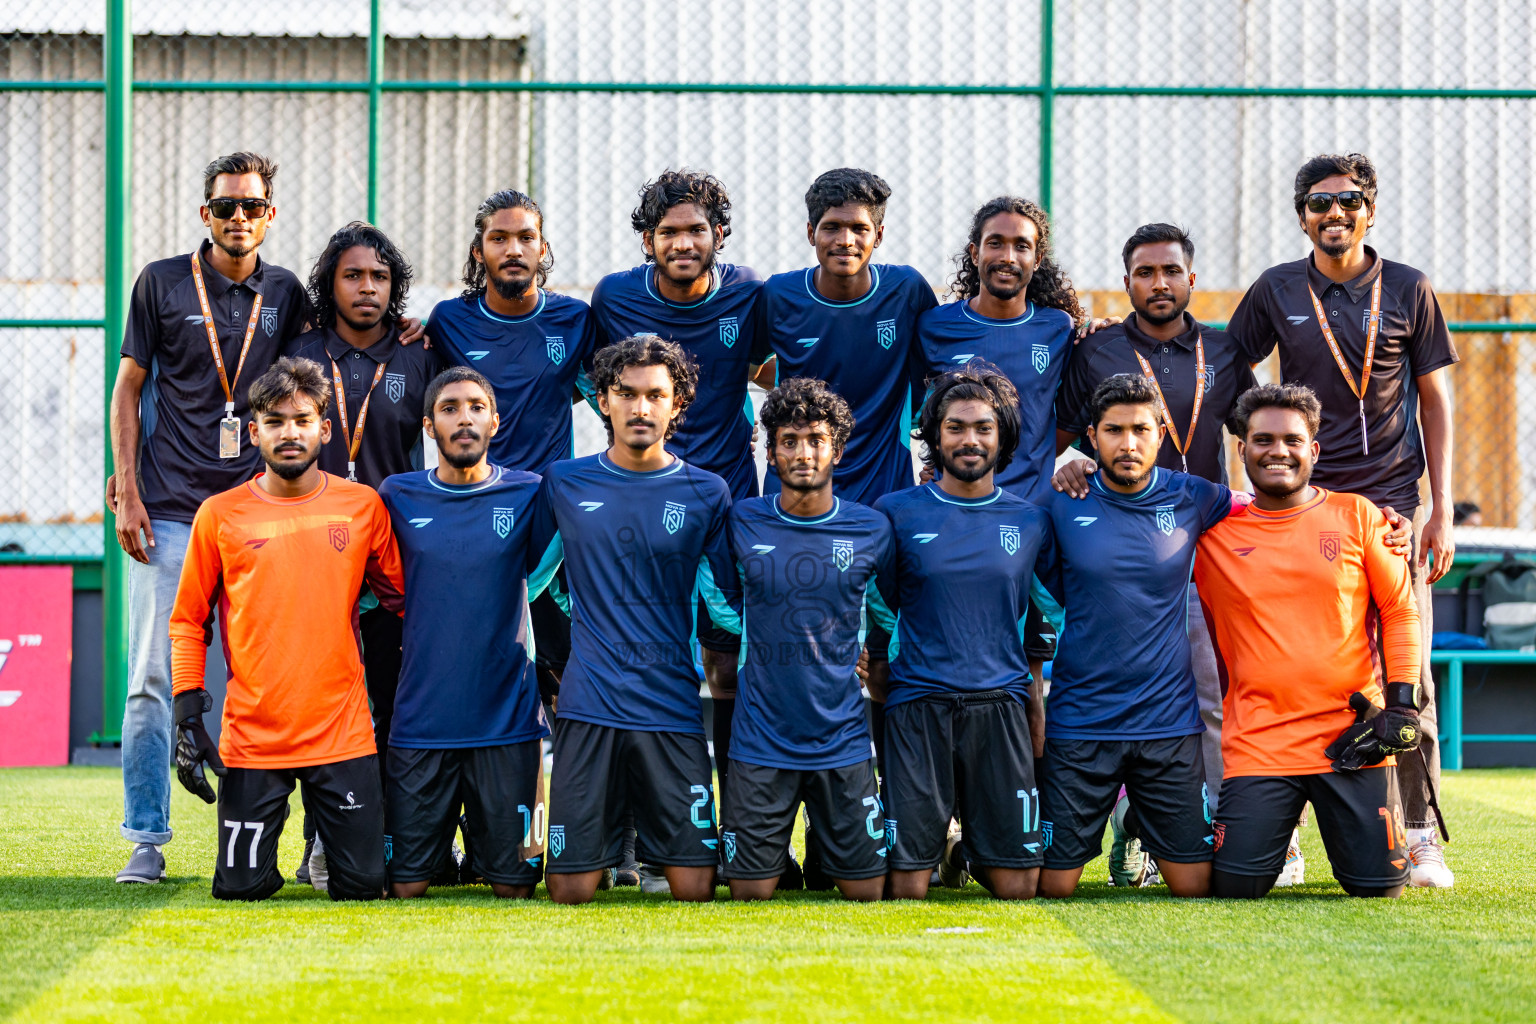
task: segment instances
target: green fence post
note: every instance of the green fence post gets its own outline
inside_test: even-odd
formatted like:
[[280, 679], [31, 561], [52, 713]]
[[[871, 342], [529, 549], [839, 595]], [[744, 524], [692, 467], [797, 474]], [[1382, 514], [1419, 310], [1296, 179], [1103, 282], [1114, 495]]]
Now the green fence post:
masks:
[[[116, 378], [131, 286], [131, 214], [132, 38], [129, 0], [106, 0], [106, 29], [103, 44], [104, 58], [105, 208], [109, 215], [104, 268], [105, 303], [103, 345], [104, 394], [107, 417], [110, 424], [112, 385]], [[91, 738], [95, 743], [120, 743], [127, 684], [127, 612], [126, 557], [117, 542], [114, 515], [104, 508], [103, 523], [103, 717], [100, 731]], [[114, 464], [109, 431], [104, 448], [105, 480], [114, 473]]]
[[1039, 205], [1049, 213], [1052, 203], [1053, 123], [1055, 90], [1054, 75], [1054, 0], [1042, 0], [1041, 12], [1040, 65], [1040, 136], [1038, 157], [1040, 164]]
[[384, 39], [380, 16], [380, 0], [371, 0], [368, 53], [369, 91], [368, 143], [367, 218], [370, 223], [377, 223], [377, 210], [379, 167], [379, 125], [382, 94]]

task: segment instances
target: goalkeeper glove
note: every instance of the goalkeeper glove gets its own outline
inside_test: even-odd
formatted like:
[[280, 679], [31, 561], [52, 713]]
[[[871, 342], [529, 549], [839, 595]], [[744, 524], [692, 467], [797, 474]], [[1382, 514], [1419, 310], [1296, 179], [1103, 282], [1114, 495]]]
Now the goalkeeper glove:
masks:
[[1421, 736], [1418, 707], [1418, 684], [1389, 683], [1386, 692], [1386, 707], [1378, 709], [1358, 691], [1350, 696], [1349, 705], [1356, 713], [1356, 719], [1324, 752], [1331, 762], [1330, 768], [1337, 772], [1349, 771], [1380, 764], [1387, 756], [1406, 752], [1420, 746]]
[[217, 748], [203, 724], [202, 715], [212, 709], [212, 696], [202, 687], [175, 694], [173, 716], [176, 722], [177, 740], [175, 751], [178, 779], [188, 791], [210, 804], [217, 802], [215, 794], [205, 777], [203, 769], [204, 762], [220, 778], [228, 773]]

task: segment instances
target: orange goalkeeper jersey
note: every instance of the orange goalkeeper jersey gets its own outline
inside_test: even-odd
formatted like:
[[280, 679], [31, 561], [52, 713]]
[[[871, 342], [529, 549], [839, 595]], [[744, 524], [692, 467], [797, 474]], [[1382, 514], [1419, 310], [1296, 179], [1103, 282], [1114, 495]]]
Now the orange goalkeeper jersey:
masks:
[[1198, 544], [1194, 578], [1215, 646], [1224, 694], [1222, 748], [1225, 777], [1318, 774], [1331, 770], [1323, 750], [1355, 719], [1347, 698], [1358, 689], [1379, 706], [1384, 681], [1417, 683], [1421, 656], [1420, 628], [1406, 559], [1384, 546], [1388, 526], [1381, 512], [1365, 497], [1319, 489], [1315, 498], [1299, 508], [1270, 513], [1248, 504], [1205, 533]]
[[376, 752], [357, 634], [357, 603], [365, 579], [385, 607], [400, 612], [403, 572], [388, 513], [374, 489], [324, 473], [319, 487], [308, 495], [285, 500], [266, 493], [255, 480], [206, 499], [196, 513], [170, 624], [174, 692], [204, 686], [205, 651], [212, 608], [217, 604], [229, 681], [223, 712], [220, 752], [227, 765], [254, 768], [285, 768], [337, 762]]

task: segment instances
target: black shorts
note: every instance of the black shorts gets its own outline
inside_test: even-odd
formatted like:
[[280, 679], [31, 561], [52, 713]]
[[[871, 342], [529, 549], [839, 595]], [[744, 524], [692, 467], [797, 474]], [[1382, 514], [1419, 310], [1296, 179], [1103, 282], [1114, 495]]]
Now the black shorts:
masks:
[[1057, 634], [1055, 628], [1044, 615], [1034, 600], [1030, 600], [1026, 616], [1024, 638], [1024, 648], [1027, 661], [1051, 661], [1055, 656]]
[[1001, 868], [1029, 868], [1041, 865], [1045, 846], [1040, 830], [1040, 810], [1025, 706], [1005, 690], [927, 697], [886, 708], [885, 755], [886, 826], [890, 870], [932, 870], [942, 858], [951, 817], [958, 817], [963, 828], [966, 857], [977, 865]]
[[530, 621], [534, 639], [535, 659], [538, 666], [559, 673], [563, 671], [568, 661], [570, 652], [570, 618], [560, 607], [552, 593], [556, 585], [563, 586], [563, 565], [549, 587], [529, 605]]
[[1407, 883], [1409, 872], [1403, 814], [1395, 768], [1381, 767], [1355, 771], [1289, 776], [1232, 777], [1223, 781], [1215, 830], [1215, 869], [1235, 875], [1273, 878], [1283, 869], [1289, 839], [1305, 804], [1310, 800], [1335, 879], [1365, 888], [1389, 888]]
[[740, 652], [741, 642], [740, 635], [729, 631], [715, 624], [703, 597], [698, 597], [695, 624], [697, 639], [701, 647], [714, 652], [736, 655]]
[[289, 811], [289, 799], [297, 783], [303, 787], [306, 811], [313, 819], [327, 856], [330, 876], [328, 890], [331, 900], [369, 900], [381, 898], [385, 882], [384, 811], [380, 774], [376, 754], [334, 763], [287, 769], [230, 768], [219, 784], [218, 801], [219, 840], [211, 895], [226, 900], [263, 900], [278, 891], [285, 882], [277, 866], [278, 843]]
[[1040, 765], [1042, 829], [1047, 840], [1045, 867], [1053, 871], [1079, 868], [1100, 855], [1105, 829], [1123, 783], [1140, 820], [1142, 847], [1158, 859], [1176, 863], [1199, 863], [1212, 860], [1213, 839], [1200, 734], [1149, 740], [1099, 740], [1047, 739]]
[[626, 730], [558, 717], [554, 729], [547, 873], [580, 873], [621, 864], [624, 826], [636, 828], [636, 858], [644, 864], [662, 866], [714, 866], [718, 860], [711, 766], [704, 736], [687, 733]]
[[844, 767], [812, 770], [793, 770], [756, 765], [731, 759], [725, 784], [727, 797], [721, 835], [726, 876], [745, 880], [777, 877], [784, 871], [797, 808], [803, 802], [822, 855], [824, 870], [833, 879], [856, 880], [884, 876], [887, 845], [883, 809], [878, 795], [873, 762], [868, 760]]
[[387, 755], [388, 793], [387, 801], [388, 867], [392, 882], [419, 882], [433, 879], [449, 851], [461, 803], [464, 809], [466, 842], [475, 873], [491, 883], [510, 886], [535, 885], [541, 880], [546, 826], [541, 740], [499, 746], [456, 749], [415, 749], [390, 747]]

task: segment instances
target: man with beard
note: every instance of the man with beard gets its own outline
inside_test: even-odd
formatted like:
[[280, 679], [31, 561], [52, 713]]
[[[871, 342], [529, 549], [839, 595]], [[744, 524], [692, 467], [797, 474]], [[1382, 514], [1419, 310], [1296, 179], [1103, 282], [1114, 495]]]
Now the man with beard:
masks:
[[439, 447], [437, 469], [392, 476], [379, 488], [400, 545], [404, 576], [405, 620], [396, 730], [389, 736], [386, 761], [390, 885], [396, 898], [421, 896], [448, 852], [444, 833], [452, 833], [461, 801], [465, 809], [464, 829], [475, 873], [489, 882], [497, 897], [530, 897], [542, 874], [545, 810], [541, 739], [549, 733], [531, 666], [527, 602], [547, 585], [554, 572], [553, 530], [531, 514], [540, 477], [490, 464], [486, 451], [499, 426], [494, 391], [488, 380], [471, 368], [453, 367], [434, 379], [426, 392], [422, 425]]
[[[1433, 623], [1430, 587], [1450, 569], [1453, 559], [1452, 412], [1446, 369], [1458, 359], [1432, 286], [1420, 271], [1382, 258], [1364, 242], [1376, 214], [1377, 172], [1365, 155], [1328, 155], [1311, 158], [1297, 173], [1293, 200], [1298, 221], [1314, 247], [1308, 258], [1274, 267], [1261, 274], [1235, 311], [1227, 329], [1251, 362], [1261, 361], [1279, 347], [1281, 379], [1310, 387], [1323, 405], [1315, 479], [1321, 487], [1358, 493], [1379, 505], [1390, 505], [1412, 519], [1415, 533], [1414, 592], [1420, 614], [1423, 753], [1404, 762], [1402, 781], [1413, 885], [1446, 888], [1455, 884], [1433, 827], [1432, 794], [1439, 789], [1439, 758], [1433, 684], [1428, 661]], [[1427, 468], [1430, 504], [1421, 506], [1418, 485]]]
[[887, 847], [864, 703], [855, 669], [862, 643], [864, 606], [879, 603], [874, 580], [891, 572], [894, 552], [890, 523], [877, 511], [832, 495], [832, 473], [854, 424], [847, 404], [820, 381], [794, 377], [770, 391], [760, 413], [768, 451], [783, 485], [779, 494], [735, 502], [730, 513], [730, 543], [742, 580], [728, 579], [722, 590], [739, 597], [750, 629], [745, 636], [731, 770], [722, 780], [722, 853], [733, 899], [769, 899], [789, 862], [787, 851], [798, 807], [803, 802], [818, 841], [823, 868], [847, 899], [878, 901], [885, 884]]
[[1055, 662], [1040, 777], [1041, 828], [1047, 845], [1039, 891], [1050, 897], [1071, 896], [1086, 864], [1099, 855], [1104, 830], [1123, 784], [1131, 804], [1121, 827], [1154, 856], [1173, 896], [1204, 897], [1210, 887], [1211, 834], [1200, 734], [1206, 729], [1199, 713], [1186, 624], [1188, 579], [1197, 540], [1232, 510], [1232, 492], [1223, 485], [1155, 465], [1166, 429], [1154, 387], [1140, 373], [1108, 377], [1092, 394], [1087, 435], [1100, 465], [1085, 500], [1054, 492], [1046, 507], [1055, 529], [1059, 561], [1042, 579], [1066, 612]]
[[1205, 533], [1199, 543], [1194, 573], [1220, 658], [1226, 703], [1223, 797], [1216, 819], [1213, 896], [1254, 898], [1266, 894], [1282, 867], [1290, 825], [1305, 803], [1312, 803], [1335, 876], [1350, 895], [1396, 898], [1408, 879], [1408, 852], [1393, 757], [1419, 746], [1418, 678], [1420, 636], [1407, 559], [1385, 547], [1386, 525], [1369, 499], [1309, 485], [1319, 448], [1320, 403], [1307, 387], [1269, 384], [1244, 393], [1235, 414], [1245, 466], [1255, 489], [1254, 501]]
[[[250, 442], [259, 449], [266, 473], [204, 501], [194, 520], [170, 627], [178, 778], [188, 790], [211, 804], [215, 798], [202, 770], [205, 763], [222, 778], [217, 798], [220, 833], [211, 893], [218, 899], [263, 900], [284, 885], [275, 861], [291, 793], [300, 783], [329, 857], [331, 899], [379, 899], [385, 882], [382, 790], [356, 633], [356, 597], [365, 582], [394, 613], [401, 609], [401, 563], [387, 511], [374, 489], [324, 473], [315, 464], [329, 435], [329, 386], [320, 365], [308, 360], [281, 358], [250, 387]], [[216, 602], [230, 674], [219, 749], [214, 749], [201, 718], [213, 705], [203, 684], [208, 628]]]
[[[601, 279], [592, 296], [592, 314], [606, 340], [651, 334], [679, 345], [699, 367], [698, 392], [684, 421], [666, 446], [689, 464], [723, 477], [734, 501], [758, 495], [759, 485], [751, 447], [753, 416], [747, 385], [760, 368], [754, 360], [754, 312], [763, 284], [752, 268], [717, 262], [730, 231], [731, 200], [722, 182], [705, 173], [670, 169], [642, 187], [630, 223], [640, 237], [644, 263]], [[714, 623], [702, 601], [698, 610], [697, 635], [704, 674], [711, 693], [715, 764], [723, 787], [728, 774], [740, 638]], [[639, 883], [632, 865], [626, 863], [619, 884]], [[644, 881], [653, 888], [660, 884], [653, 872], [644, 872]]]
[[[998, 899], [1028, 899], [1035, 895], [1044, 850], [1030, 723], [1041, 711], [1026, 658], [1023, 629], [1031, 580], [1055, 561], [1051, 524], [1043, 509], [995, 485], [995, 471], [1006, 468], [1019, 440], [1019, 395], [997, 368], [978, 361], [938, 377], [924, 403], [917, 432], [927, 464], [941, 471], [935, 481], [883, 497], [875, 506], [890, 519], [897, 545], [897, 585], [880, 591], [891, 611], [890, 682], [886, 698], [885, 827], [889, 844], [889, 896], [923, 899], [936, 866], [946, 885], [964, 884], [957, 876], [966, 869]], [[957, 816], [964, 830], [963, 846], [949, 825]]]

